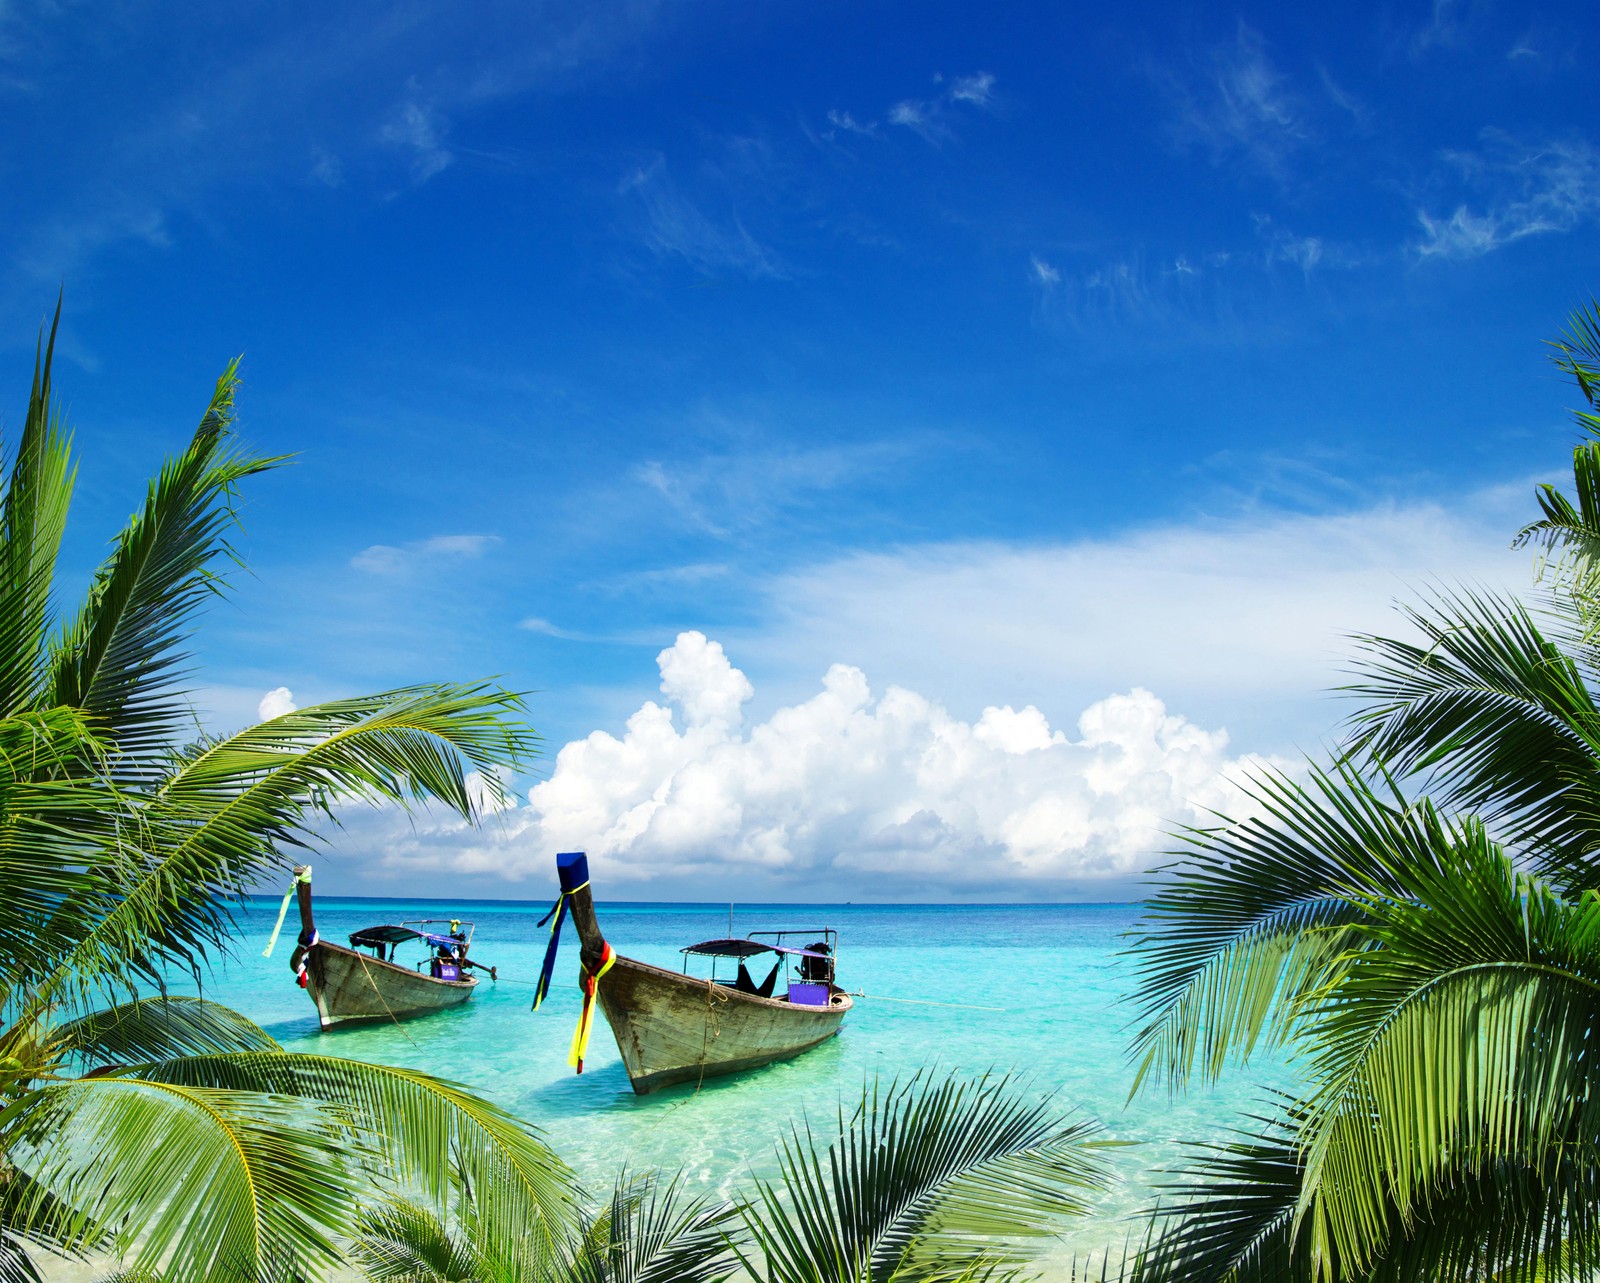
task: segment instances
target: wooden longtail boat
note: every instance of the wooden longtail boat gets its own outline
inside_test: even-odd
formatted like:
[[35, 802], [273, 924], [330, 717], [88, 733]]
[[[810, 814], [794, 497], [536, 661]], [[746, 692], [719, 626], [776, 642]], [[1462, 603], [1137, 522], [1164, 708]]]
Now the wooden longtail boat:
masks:
[[[642, 1095], [670, 1085], [745, 1070], [794, 1057], [835, 1036], [853, 1004], [850, 996], [833, 983], [836, 933], [826, 928], [756, 934], [775, 937], [770, 945], [757, 938], [709, 941], [686, 947], [684, 974], [615, 954], [605, 942], [597, 920], [588, 883], [587, 861], [581, 852], [558, 856], [563, 890], [581, 940], [584, 987], [595, 976], [598, 1000], [615, 1037], [634, 1092]], [[746, 959], [775, 956], [772, 970], [759, 985], [750, 978]], [[690, 957], [712, 958], [712, 978], [687, 975]], [[736, 979], [715, 979], [716, 959], [738, 959]], [[814, 941], [801, 949], [783, 943], [789, 937]], [[575, 1041], [574, 1057], [581, 1071], [582, 1046]], [[788, 984], [775, 994], [781, 972]]]
[[[302, 930], [290, 964], [314, 1002], [324, 1031], [339, 1024], [413, 1018], [458, 1005], [471, 998], [478, 982], [467, 969], [495, 970], [466, 959], [474, 924], [451, 920], [448, 933], [433, 933], [423, 928], [445, 924], [431, 920], [367, 928], [350, 935], [350, 948], [322, 939], [314, 925], [309, 867], [296, 867], [296, 888]], [[397, 947], [418, 940], [425, 946], [425, 957], [410, 968], [393, 961]]]

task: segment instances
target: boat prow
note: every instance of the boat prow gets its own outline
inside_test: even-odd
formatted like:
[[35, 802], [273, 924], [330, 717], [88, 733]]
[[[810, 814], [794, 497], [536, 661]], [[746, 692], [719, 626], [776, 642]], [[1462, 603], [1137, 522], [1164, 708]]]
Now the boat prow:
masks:
[[[459, 1005], [470, 999], [479, 982], [467, 969], [493, 970], [466, 958], [473, 924], [451, 921], [448, 935], [422, 930], [436, 923], [424, 922], [374, 926], [352, 934], [349, 948], [322, 939], [314, 923], [309, 866], [296, 866], [295, 883], [302, 928], [290, 965], [316, 1006], [321, 1027], [326, 1030], [339, 1025], [414, 1018]], [[424, 944], [426, 955], [414, 968], [393, 961], [397, 945], [417, 941]]]
[[[683, 954], [738, 959], [738, 981], [719, 981], [713, 978], [694, 977], [613, 953], [601, 933], [590, 892], [586, 856], [568, 852], [557, 857], [562, 889], [580, 936], [585, 989], [592, 981], [598, 1002], [612, 1030], [633, 1090], [640, 1096], [668, 1086], [746, 1070], [795, 1057], [835, 1036], [854, 1002], [833, 980], [834, 933], [829, 929], [768, 933], [778, 938], [772, 945], [752, 939], [703, 942], [685, 949]], [[746, 957], [775, 955], [773, 970], [761, 985], [754, 984], [745, 967]], [[824, 939], [804, 948], [785, 946], [784, 938], [817, 936]], [[798, 966], [798, 975], [777, 994], [778, 973]]]

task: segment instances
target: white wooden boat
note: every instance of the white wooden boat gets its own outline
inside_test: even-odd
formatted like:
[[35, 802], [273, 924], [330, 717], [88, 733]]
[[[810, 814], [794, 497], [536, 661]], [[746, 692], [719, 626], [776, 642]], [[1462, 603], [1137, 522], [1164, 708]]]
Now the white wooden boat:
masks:
[[[466, 958], [474, 927], [471, 922], [432, 920], [378, 925], [351, 934], [349, 948], [323, 939], [314, 925], [309, 870], [295, 870], [302, 931], [290, 964], [315, 1004], [323, 1030], [342, 1024], [414, 1018], [458, 1005], [470, 999], [478, 984], [469, 969], [494, 970]], [[397, 951], [410, 944], [422, 944], [421, 957], [408, 965], [396, 960]], [[447, 926], [449, 931], [431, 931], [427, 928]]]
[[[684, 949], [685, 969], [682, 973], [611, 953], [600, 929], [588, 884], [587, 864], [580, 852], [561, 856], [562, 886], [581, 940], [585, 979], [598, 975], [597, 1000], [612, 1030], [634, 1092], [643, 1095], [664, 1087], [742, 1071], [796, 1056], [837, 1035], [853, 999], [833, 982], [837, 934], [828, 928], [757, 933], [748, 938], [706, 941]], [[760, 984], [751, 979], [747, 963], [756, 958], [772, 960], [772, 970]], [[709, 959], [712, 975], [704, 978], [687, 974], [689, 959]], [[716, 978], [718, 962], [738, 962], [733, 978]], [[810, 941], [803, 947], [786, 943], [794, 939]], [[574, 1051], [581, 1070], [581, 1046]]]

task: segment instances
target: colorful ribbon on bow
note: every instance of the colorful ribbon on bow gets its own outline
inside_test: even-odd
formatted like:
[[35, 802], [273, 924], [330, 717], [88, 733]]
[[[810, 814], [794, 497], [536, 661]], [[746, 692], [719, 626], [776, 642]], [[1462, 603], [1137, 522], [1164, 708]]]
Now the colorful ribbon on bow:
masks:
[[547, 994], [552, 977], [558, 950], [561, 927], [567, 915], [569, 898], [589, 884], [586, 856], [580, 852], [559, 854], [557, 859], [561, 890], [556, 903], [537, 925], [542, 926], [553, 917], [550, 936], [532, 1004], [532, 1010], [538, 1010]]
[[616, 960], [616, 955], [609, 943], [603, 943], [600, 967], [594, 973], [590, 973], [586, 964], [581, 964], [579, 984], [583, 994], [581, 1010], [569, 1053], [568, 1062], [578, 1074], [582, 1073], [593, 1022], [593, 1011], [599, 982]]

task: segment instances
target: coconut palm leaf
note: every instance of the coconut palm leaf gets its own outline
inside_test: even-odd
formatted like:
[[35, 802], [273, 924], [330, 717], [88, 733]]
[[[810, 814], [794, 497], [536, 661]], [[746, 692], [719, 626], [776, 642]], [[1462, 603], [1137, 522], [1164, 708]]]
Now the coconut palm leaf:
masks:
[[352, 1247], [352, 1260], [373, 1283], [500, 1283], [495, 1271], [466, 1237], [452, 1233], [444, 1218], [409, 1200], [398, 1199], [363, 1209]]
[[[1570, 314], [1567, 331], [1549, 344], [1556, 351], [1552, 359], [1558, 367], [1571, 375], [1592, 409], [1600, 410], [1600, 301], [1591, 300], [1587, 311], [1579, 310]], [[1593, 435], [1600, 435], [1600, 415], [1580, 410], [1573, 413], [1578, 424]]]
[[462, 1191], [470, 1191], [479, 1239], [485, 1250], [512, 1260], [532, 1241], [541, 1252], [554, 1253], [561, 1226], [568, 1224], [576, 1206], [574, 1177], [535, 1129], [455, 1084], [417, 1071], [316, 1055], [277, 1052], [189, 1057], [127, 1069], [128, 1078], [183, 1087], [301, 1099], [333, 1107], [372, 1144], [395, 1179], [425, 1196], [428, 1205], [443, 1215]]
[[0, 1283], [44, 1283], [44, 1278], [23, 1244], [0, 1231]]
[[1323, 983], [1351, 943], [1347, 931], [1360, 915], [1344, 894], [1353, 887], [1403, 893], [1388, 857], [1428, 838], [1436, 817], [1409, 807], [1391, 781], [1382, 797], [1374, 793], [1347, 764], [1326, 771], [1312, 767], [1307, 786], [1275, 772], [1263, 772], [1245, 785], [1259, 818], [1182, 832], [1177, 862], [1164, 868], [1133, 938], [1138, 1021], [1132, 1049], [1138, 1061], [1133, 1090], [1152, 1080], [1181, 1089], [1196, 1072], [1213, 1079], [1230, 1060], [1245, 1061], [1262, 1038], [1277, 1044], [1289, 1035], [1301, 1001]]
[[1220, 1144], [1195, 1146], [1193, 1164], [1161, 1188], [1174, 1202], [1155, 1210], [1151, 1234], [1135, 1254], [1125, 1277], [1129, 1283], [1310, 1283], [1314, 1276], [1308, 1238], [1296, 1238], [1297, 1212], [1302, 1189], [1303, 1163], [1287, 1110], [1253, 1119], [1259, 1130]]
[[1428, 771], [1427, 788], [1444, 807], [1478, 812], [1502, 828], [1509, 840], [1529, 846], [1543, 868], [1577, 873], [1600, 839], [1600, 831], [1573, 809], [1574, 798], [1595, 793], [1600, 774], [1600, 711], [1584, 673], [1569, 653], [1580, 642], [1575, 628], [1567, 625], [1549, 637], [1520, 602], [1484, 593], [1441, 595], [1429, 608], [1404, 611], [1426, 645], [1373, 636], [1357, 638], [1366, 655], [1358, 670], [1361, 680], [1345, 689], [1368, 702], [1354, 717], [1351, 745], [1400, 772]]
[[736, 1260], [729, 1238], [728, 1223], [739, 1215], [736, 1207], [685, 1195], [680, 1178], [662, 1181], [630, 1179], [626, 1171], [619, 1173], [610, 1199], [598, 1213], [581, 1217], [574, 1250], [558, 1277], [573, 1283], [721, 1283], [731, 1277]]
[[[1348, 1260], [1368, 1260], [1392, 1204], [1402, 1222], [1428, 1217], [1435, 1190], [1493, 1167], [1547, 1174], [1555, 1166], [1591, 1169], [1600, 1158], [1600, 1070], [1592, 1054], [1592, 1031], [1600, 1019], [1600, 894], [1569, 905], [1538, 880], [1519, 874], [1480, 827], [1470, 827], [1450, 858], [1435, 865], [1419, 860], [1411, 875], [1416, 901], [1369, 900], [1361, 931], [1380, 946], [1361, 953], [1325, 1001], [1317, 1024], [1316, 1091], [1308, 1098], [1306, 1124], [1307, 1196], [1316, 1198], [1316, 1232]], [[1571, 1248], [1589, 1242], [1568, 1229], [1557, 1236]], [[1562, 1220], [1571, 1221], [1580, 1209], [1562, 1207]]]
[[59, 301], [47, 343], [41, 338], [24, 426], [0, 504], [0, 716], [9, 716], [34, 706], [42, 690], [54, 571], [76, 474], [70, 459], [70, 441], [53, 402], [51, 367], [60, 314]]
[[[79, 1221], [62, 1227], [70, 1233], [89, 1223], [104, 1226], [117, 1237], [119, 1250], [135, 1267], [158, 1270], [168, 1283], [255, 1283], [267, 1262], [286, 1250], [305, 1262], [328, 1263], [338, 1260], [336, 1237], [350, 1228], [352, 1194], [366, 1185], [353, 1169], [360, 1155], [343, 1120], [302, 1100], [110, 1075], [47, 1085], [23, 1095], [0, 1116], [11, 1158], [41, 1192], [74, 1209]], [[42, 1208], [23, 1200], [13, 1223], [25, 1232], [40, 1233]]]
[[314, 840], [307, 821], [321, 808], [341, 799], [366, 798], [406, 804], [433, 797], [474, 820], [479, 798], [467, 776], [477, 774], [491, 800], [500, 787], [498, 769], [518, 763], [532, 752], [538, 737], [507, 719], [523, 706], [517, 696], [495, 687], [440, 684], [318, 705], [257, 725], [207, 747], [181, 766], [137, 814], [144, 830], [124, 855], [109, 846], [78, 882], [79, 891], [57, 913], [77, 926], [71, 946], [39, 968], [20, 1020], [36, 1019], [49, 1005], [64, 1001], [85, 1006], [137, 978], [156, 979], [170, 965], [198, 969], [231, 932], [230, 898], [284, 863], [283, 848], [303, 847]]
[[779, 1182], [755, 1181], [756, 1196], [741, 1207], [754, 1250], [740, 1254], [747, 1270], [763, 1283], [886, 1283], [889, 1279], [926, 1280], [1016, 1263], [1024, 1240], [1051, 1236], [1057, 1218], [1086, 1210], [1088, 1197], [1108, 1183], [1090, 1124], [1066, 1122], [1047, 1105], [1022, 1099], [1007, 1078], [936, 1082], [920, 1075], [902, 1083], [868, 1086], [853, 1116], [840, 1115], [840, 1138], [824, 1152], [807, 1123], [782, 1142]]
[[143, 510], [133, 516], [114, 542], [114, 550], [96, 576], [84, 602], [53, 648], [48, 703], [82, 708], [117, 746], [116, 777], [124, 782], [148, 783], [161, 771], [166, 750], [193, 714], [179, 687], [187, 657], [182, 648], [200, 607], [223, 586], [212, 565], [220, 558], [238, 561], [226, 539], [237, 518], [232, 504], [238, 481], [278, 465], [282, 460], [229, 452], [237, 362], [226, 369], [187, 449], [166, 462], [150, 486]]
[[235, 1051], [274, 1051], [282, 1049], [264, 1030], [233, 1009], [202, 998], [171, 994], [135, 1000], [83, 1016], [54, 1027], [48, 1035], [54, 1051], [63, 1055], [76, 1055], [98, 1065], [119, 1065]]

